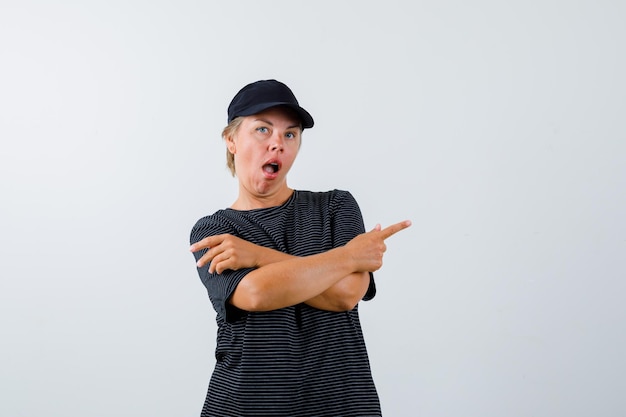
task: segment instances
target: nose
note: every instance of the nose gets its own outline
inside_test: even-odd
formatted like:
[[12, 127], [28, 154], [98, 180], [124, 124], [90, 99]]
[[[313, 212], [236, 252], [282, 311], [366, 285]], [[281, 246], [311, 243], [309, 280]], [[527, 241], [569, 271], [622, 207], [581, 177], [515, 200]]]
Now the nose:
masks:
[[277, 133], [273, 135], [270, 141], [269, 148], [270, 152], [276, 152], [274, 151], [282, 152], [284, 148], [284, 143], [283, 139], [281, 135]]

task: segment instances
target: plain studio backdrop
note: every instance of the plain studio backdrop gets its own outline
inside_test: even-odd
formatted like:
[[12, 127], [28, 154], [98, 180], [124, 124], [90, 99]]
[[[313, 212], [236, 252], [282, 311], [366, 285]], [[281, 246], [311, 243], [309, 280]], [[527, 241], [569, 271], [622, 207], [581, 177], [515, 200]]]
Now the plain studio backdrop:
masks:
[[385, 416], [521, 416], [622, 416], [626, 414], [626, 316], [624, 304], [626, 260], [626, 6], [619, 1], [307, 1], [82, 1], [1, 1], [0, 6], [0, 338], [0, 417], [179, 417], [199, 415], [214, 362], [215, 316], [188, 249], [189, 232], [196, 220], [234, 202], [238, 182], [227, 173], [221, 130], [226, 124], [226, 106], [241, 86], [259, 79], [276, 78], [290, 85], [317, 125], [304, 133], [302, 149], [288, 180], [291, 187], [311, 190], [350, 189], [361, 206], [367, 229], [411, 218], [413, 227], [389, 239], [384, 267], [377, 273], [378, 296], [359, 306], [373, 371]]

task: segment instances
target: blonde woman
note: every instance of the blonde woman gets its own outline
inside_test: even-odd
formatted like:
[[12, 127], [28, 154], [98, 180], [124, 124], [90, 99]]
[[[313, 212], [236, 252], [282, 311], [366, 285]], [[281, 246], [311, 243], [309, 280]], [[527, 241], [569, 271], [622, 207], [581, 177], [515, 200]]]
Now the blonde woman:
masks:
[[313, 127], [313, 118], [299, 104], [289, 87], [277, 80], [262, 80], [247, 85], [238, 92], [228, 107], [228, 126], [222, 131], [227, 150], [227, 164], [238, 180], [239, 192], [236, 200], [230, 207], [198, 220], [191, 232], [191, 250], [195, 255], [199, 274], [215, 310], [218, 329], [215, 365], [201, 417], [250, 416], [356, 416], [380, 416], [381, 412], [358, 315], [358, 302], [375, 296], [373, 272], [381, 267], [386, 238], [411, 225], [408, 220], [382, 229], [378, 226], [366, 234], [358, 204], [348, 191], [311, 192], [291, 189], [287, 183], [287, 175], [298, 154], [304, 129]]

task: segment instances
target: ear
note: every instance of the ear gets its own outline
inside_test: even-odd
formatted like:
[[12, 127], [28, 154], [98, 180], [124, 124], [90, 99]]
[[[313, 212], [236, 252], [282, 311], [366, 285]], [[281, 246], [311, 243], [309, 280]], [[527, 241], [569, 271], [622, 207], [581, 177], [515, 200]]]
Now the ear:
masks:
[[232, 135], [226, 138], [226, 142], [227, 148], [228, 149], [230, 153], [234, 155], [236, 152], [236, 147], [234, 139]]

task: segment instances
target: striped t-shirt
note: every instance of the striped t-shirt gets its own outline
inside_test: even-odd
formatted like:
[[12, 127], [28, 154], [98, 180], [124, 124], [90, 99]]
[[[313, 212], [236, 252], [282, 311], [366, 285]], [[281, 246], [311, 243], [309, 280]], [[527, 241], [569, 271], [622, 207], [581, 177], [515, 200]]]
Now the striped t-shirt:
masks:
[[[229, 270], [219, 274], [210, 274], [206, 266], [197, 270], [214, 307], [218, 327], [215, 368], [210, 381], [201, 417], [271, 416], [308, 417], [364, 417], [381, 415], [378, 397], [371, 374], [367, 353], [359, 320], [358, 306], [348, 312], [328, 312], [302, 304], [267, 312], [247, 312], [238, 309], [227, 302], [241, 279], [253, 269]], [[335, 190], [327, 192], [297, 191], [281, 206], [243, 211], [228, 209], [219, 211], [198, 221], [191, 231], [191, 244], [211, 235], [228, 233], [257, 244], [298, 256], [314, 255], [344, 245], [364, 230], [361, 212], [350, 192]], [[370, 300], [376, 293], [372, 274], [365, 300]], [[196, 260], [206, 252], [195, 252]]]

